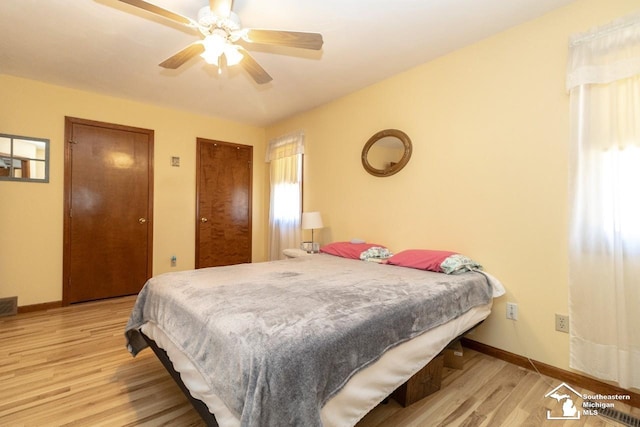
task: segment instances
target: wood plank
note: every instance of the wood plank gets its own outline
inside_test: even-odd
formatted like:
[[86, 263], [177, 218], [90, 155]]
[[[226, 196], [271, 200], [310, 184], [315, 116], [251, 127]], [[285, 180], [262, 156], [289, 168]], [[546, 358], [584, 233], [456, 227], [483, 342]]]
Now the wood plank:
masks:
[[[161, 425], [200, 426], [205, 425], [151, 351], [147, 349], [133, 359], [125, 349], [123, 332], [136, 297], [125, 297], [108, 300], [21, 314], [0, 319], [0, 425], [31, 425], [154, 426]], [[613, 421], [591, 416], [568, 422], [546, 420], [546, 410], [557, 408], [555, 400], [543, 396], [562, 381], [465, 347], [463, 370], [443, 368], [442, 386], [440, 390], [405, 408], [390, 399], [388, 403], [378, 405], [356, 427], [398, 427], [453, 426], [485, 427], [522, 425], [534, 427], [585, 426], [622, 426]], [[623, 403], [616, 403], [616, 408], [640, 418], [640, 410]]]
[[599, 393], [605, 395], [612, 395], [621, 394], [630, 396], [629, 404], [640, 409], [640, 393], [633, 392], [608, 383], [573, 372], [568, 371], [512, 353], [475, 341], [463, 338], [463, 342], [465, 346], [525, 368], [534, 370], [539, 373], [555, 378], [567, 383], [572, 384], [576, 387], [582, 387], [592, 390], [598, 390]]

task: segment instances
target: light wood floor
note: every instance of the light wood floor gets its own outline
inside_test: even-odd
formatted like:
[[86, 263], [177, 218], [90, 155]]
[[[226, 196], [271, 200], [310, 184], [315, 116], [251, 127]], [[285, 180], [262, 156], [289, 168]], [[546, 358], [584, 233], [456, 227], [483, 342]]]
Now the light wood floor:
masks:
[[[134, 301], [133, 296], [10, 317], [0, 317], [0, 426], [204, 426], [202, 422], [151, 351], [147, 349], [133, 359], [125, 349], [123, 331]], [[445, 369], [442, 390], [407, 408], [402, 408], [393, 400], [376, 408], [361, 421], [357, 427], [470, 426], [614, 426], [621, 425], [599, 417], [587, 416], [577, 421], [546, 421], [546, 409], [559, 410], [554, 400], [543, 396], [561, 382], [473, 351], [465, 349], [465, 370]], [[616, 402], [616, 408], [640, 418], [640, 410]]]

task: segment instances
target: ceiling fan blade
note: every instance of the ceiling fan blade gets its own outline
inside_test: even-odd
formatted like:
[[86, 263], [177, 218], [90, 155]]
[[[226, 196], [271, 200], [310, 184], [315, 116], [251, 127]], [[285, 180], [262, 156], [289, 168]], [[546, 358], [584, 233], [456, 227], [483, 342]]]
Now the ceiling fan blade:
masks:
[[229, 17], [230, 13], [232, 9], [233, 0], [210, 0], [209, 2], [210, 8], [213, 14], [219, 17], [225, 18]]
[[254, 43], [275, 45], [308, 49], [317, 50], [321, 50], [323, 43], [323, 38], [320, 33], [299, 32], [276, 30], [252, 29], [248, 29], [243, 39], [250, 42]]
[[120, 1], [147, 11], [163, 17], [178, 23], [189, 26], [197, 26], [197, 24], [191, 19], [181, 15], [152, 4], [142, 0], [120, 0]]
[[243, 57], [240, 63], [245, 70], [250, 74], [257, 84], [265, 84], [272, 81], [272, 77], [265, 71], [244, 48], [242, 53]]
[[171, 69], [176, 69], [195, 56], [200, 54], [204, 52], [205, 48], [201, 41], [192, 43], [188, 46], [164, 61], [159, 65], [164, 68]]

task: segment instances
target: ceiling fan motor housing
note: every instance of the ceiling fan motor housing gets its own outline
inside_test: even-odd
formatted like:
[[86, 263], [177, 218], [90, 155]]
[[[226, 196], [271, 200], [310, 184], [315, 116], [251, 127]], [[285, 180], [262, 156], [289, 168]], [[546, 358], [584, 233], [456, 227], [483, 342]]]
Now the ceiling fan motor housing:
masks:
[[198, 11], [197, 20], [198, 23], [201, 27], [201, 31], [206, 29], [208, 34], [212, 33], [214, 29], [219, 28], [224, 30], [228, 33], [241, 29], [240, 20], [237, 14], [232, 11], [230, 12], [228, 17], [221, 17], [214, 14], [211, 10], [209, 6], [205, 6]]

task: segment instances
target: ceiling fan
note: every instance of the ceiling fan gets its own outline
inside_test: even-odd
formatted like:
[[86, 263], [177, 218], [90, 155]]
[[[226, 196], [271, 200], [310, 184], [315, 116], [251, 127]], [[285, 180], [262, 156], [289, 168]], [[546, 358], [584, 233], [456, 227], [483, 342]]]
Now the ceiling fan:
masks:
[[163, 68], [176, 69], [195, 56], [200, 55], [207, 63], [215, 65], [220, 69], [223, 61], [229, 66], [240, 64], [258, 84], [264, 84], [269, 82], [273, 79], [255, 60], [244, 47], [235, 43], [240, 40], [250, 43], [265, 44], [316, 50], [320, 50], [324, 42], [321, 34], [317, 33], [259, 29], [242, 29], [239, 18], [232, 10], [233, 0], [209, 0], [209, 4], [200, 9], [196, 20], [189, 18], [142, 0], [119, 0], [123, 2], [199, 31], [204, 38], [191, 44], [159, 64]]

